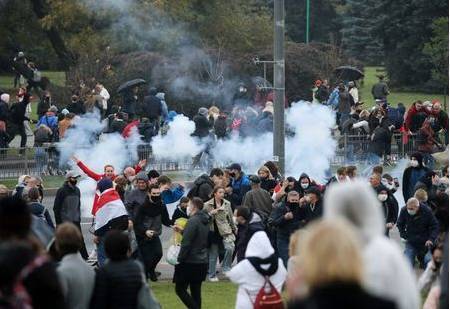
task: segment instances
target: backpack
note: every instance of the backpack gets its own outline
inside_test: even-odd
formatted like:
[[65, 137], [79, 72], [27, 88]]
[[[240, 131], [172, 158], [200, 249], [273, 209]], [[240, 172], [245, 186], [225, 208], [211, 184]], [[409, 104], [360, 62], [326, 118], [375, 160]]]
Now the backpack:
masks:
[[275, 287], [270, 281], [268, 276], [265, 276], [265, 281], [263, 285], [259, 291], [253, 303], [253, 309], [283, 309], [284, 307], [283, 301], [281, 295]]
[[[256, 270], [259, 273], [265, 278], [265, 282], [257, 294], [254, 302], [253, 303], [253, 309], [284, 309], [284, 304], [282, 298], [280, 294], [276, 288], [271, 282], [269, 277], [276, 273], [278, 269], [278, 258], [275, 254], [266, 259], [263, 259], [255, 257], [251, 257], [247, 258], [248, 260]], [[261, 263], [265, 263], [270, 262], [271, 263], [270, 267], [266, 270], [260, 267]], [[250, 298], [250, 294], [247, 291], [247, 293]]]
[[0, 291], [0, 301], [2, 308], [6, 304], [5, 308], [16, 309], [29, 309], [33, 308], [32, 300], [23, 282], [35, 269], [40, 267], [45, 264], [48, 260], [46, 256], [37, 256], [32, 260], [21, 270], [13, 284], [12, 291], [12, 295], [8, 296], [3, 295]]

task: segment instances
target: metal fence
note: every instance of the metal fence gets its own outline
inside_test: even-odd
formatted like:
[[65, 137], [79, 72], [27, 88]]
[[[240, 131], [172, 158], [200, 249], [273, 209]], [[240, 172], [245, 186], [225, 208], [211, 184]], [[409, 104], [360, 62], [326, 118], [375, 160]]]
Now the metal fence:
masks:
[[[65, 169], [59, 167], [59, 155], [55, 145], [48, 144], [44, 147], [16, 148], [0, 149], [0, 179], [10, 178], [14, 178], [24, 174], [47, 175], [62, 175]], [[337, 145], [334, 157], [330, 163], [334, 165], [354, 164], [367, 162], [368, 156], [368, 152], [370, 141], [368, 135], [343, 135], [336, 137]], [[150, 145], [142, 145], [138, 147], [138, 154], [139, 160], [147, 159], [148, 163], [148, 169], [153, 169], [164, 172], [173, 171], [191, 171], [195, 169], [200, 169], [205, 170], [213, 166], [224, 167], [226, 162], [208, 162], [208, 160], [201, 158], [199, 164], [193, 168], [192, 163], [192, 159], [187, 159], [181, 162], [176, 162], [169, 160], [154, 160]], [[407, 156], [417, 150], [417, 137], [413, 135], [409, 137], [409, 141], [404, 145], [402, 134], [397, 133], [392, 136], [391, 143], [391, 160], [393, 163]], [[130, 164], [134, 163], [131, 157]]]

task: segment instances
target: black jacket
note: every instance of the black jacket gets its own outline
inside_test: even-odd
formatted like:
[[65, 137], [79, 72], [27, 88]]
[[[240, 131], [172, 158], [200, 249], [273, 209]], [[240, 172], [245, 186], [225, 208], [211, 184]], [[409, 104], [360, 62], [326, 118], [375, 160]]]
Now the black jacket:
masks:
[[4, 122], [8, 121], [10, 116], [9, 113], [9, 108], [7, 103], [3, 101], [0, 100], [0, 121], [4, 121]]
[[417, 248], [423, 249], [427, 240], [430, 240], [434, 242], [437, 238], [439, 233], [439, 226], [437, 221], [430, 209], [426, 206], [421, 204], [417, 213], [413, 216], [409, 215], [405, 206], [401, 209], [397, 224], [400, 234], [401, 238], [406, 239], [408, 243]]
[[[272, 212], [269, 221], [271, 225], [277, 227], [277, 236], [286, 236], [288, 237], [300, 227], [300, 219], [301, 221], [300, 212], [300, 208], [298, 204], [292, 207], [287, 205], [286, 202], [281, 202]], [[293, 218], [287, 221], [284, 217], [287, 212], [293, 212]]]
[[17, 102], [12, 105], [10, 109], [10, 118], [11, 122], [18, 126], [23, 126], [23, 121], [28, 120], [29, 120], [29, 118], [25, 116], [26, 110], [26, 108], [29, 102], [29, 96], [26, 95], [23, 101], [21, 102]]
[[180, 218], [184, 218], [188, 219], [189, 218], [186, 212], [186, 210], [184, 210], [179, 206], [178, 205], [174, 212], [171, 219], [171, 224], [174, 225], [176, 220]]
[[[414, 154], [419, 163], [418, 167], [407, 167], [404, 171], [402, 179], [402, 190], [403, 196], [405, 201], [414, 196], [415, 191], [414, 190], [416, 184], [426, 173], [430, 171], [427, 167], [423, 166], [422, 155], [418, 154]], [[412, 179], [413, 175], [419, 176], [416, 179]]]
[[128, 308], [132, 309], [137, 308], [138, 293], [143, 283], [142, 271], [140, 266], [134, 260], [125, 260], [123, 261], [111, 261], [97, 271], [94, 290], [92, 295], [91, 304], [91, 308], [98, 309], [105, 308], [112, 309], [124, 309]]
[[66, 107], [68, 111], [77, 115], [80, 115], [85, 113], [85, 109], [84, 104], [82, 101], [75, 101], [77, 102], [72, 102], [67, 105], [68, 106]]
[[134, 230], [138, 241], [143, 241], [149, 239], [144, 233], [148, 230], [152, 230], [156, 232], [156, 236], [160, 236], [162, 232], [162, 223], [166, 226], [170, 226], [171, 222], [167, 210], [166, 205], [161, 202], [155, 203], [149, 200], [148, 196], [142, 204], [137, 206], [136, 213], [134, 220]]
[[300, 207], [299, 214], [301, 222], [301, 227], [305, 226], [310, 222], [317, 219], [321, 218], [323, 214], [323, 203], [322, 199], [319, 199], [313, 208], [311, 204], [309, 203]]
[[369, 152], [372, 153], [376, 154], [378, 156], [382, 158], [383, 154], [390, 155], [390, 132], [382, 126], [378, 126], [373, 132], [372, 134], [372, 138], [369, 145]]
[[256, 213], [251, 213], [250, 220], [243, 225], [238, 225], [238, 231], [236, 239], [236, 256], [238, 262], [245, 258], [245, 252], [249, 241], [253, 235], [255, 233], [259, 231], [265, 231], [265, 226], [260, 216]]
[[210, 124], [208, 120], [205, 116], [198, 114], [194, 116], [193, 121], [195, 124], [195, 130], [192, 134], [192, 136], [196, 136], [200, 138], [207, 137], [209, 134]]
[[66, 221], [73, 222], [81, 222], [80, 204], [80, 191], [78, 187], [70, 185], [66, 181], [63, 186], [58, 189], [54, 202], [54, 212], [56, 225], [62, 223]]
[[142, 108], [142, 116], [147, 118], [150, 120], [155, 120], [162, 115], [161, 100], [154, 95], [144, 96], [144, 100]]
[[291, 309], [360, 309], [393, 309], [397, 308], [393, 302], [373, 296], [364, 291], [359, 285], [352, 283], [332, 283], [319, 288], [315, 288], [305, 300], [295, 300], [288, 303], [288, 308]]
[[29, 203], [29, 207], [31, 214], [37, 217], [45, 220], [50, 227], [54, 229], [55, 227], [52, 219], [48, 210], [45, 206], [38, 202], [31, 202], [33, 203]]
[[190, 217], [184, 230], [180, 250], [178, 257], [178, 263], [205, 264], [208, 262], [208, 251], [207, 247], [208, 243], [209, 225], [210, 216], [206, 212], [202, 210]]
[[51, 105], [49, 99], [46, 99], [46, 97], [43, 97], [39, 102], [37, 106], [37, 114], [39, 118], [39, 119], [46, 114]]
[[207, 174], [204, 174], [200, 176], [194, 181], [194, 185], [189, 193], [189, 195], [193, 197], [197, 197], [201, 198], [204, 202], [208, 201], [211, 197], [214, 187], [214, 183], [211, 179]]

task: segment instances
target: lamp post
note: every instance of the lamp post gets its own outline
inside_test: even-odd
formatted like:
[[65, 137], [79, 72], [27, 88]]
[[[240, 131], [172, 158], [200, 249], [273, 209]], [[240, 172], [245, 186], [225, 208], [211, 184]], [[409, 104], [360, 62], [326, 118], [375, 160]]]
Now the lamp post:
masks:
[[305, 43], [308, 44], [309, 44], [310, 34], [310, 0], [306, 0], [306, 32], [306, 36]]
[[275, 0], [274, 3], [274, 78], [274, 125], [273, 156], [274, 156], [273, 160], [276, 161], [281, 175], [284, 175], [285, 171], [285, 125], [284, 116], [285, 110], [284, 106], [285, 90], [285, 62], [284, 47], [285, 25], [285, 21], [284, 0]]

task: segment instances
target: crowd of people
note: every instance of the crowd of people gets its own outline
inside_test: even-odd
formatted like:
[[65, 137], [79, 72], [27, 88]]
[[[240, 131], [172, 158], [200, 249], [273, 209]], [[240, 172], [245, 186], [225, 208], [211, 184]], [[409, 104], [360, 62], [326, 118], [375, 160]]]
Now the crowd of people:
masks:
[[[103, 173], [96, 173], [74, 156], [74, 162], [84, 174], [97, 182], [96, 193], [91, 211], [94, 219], [92, 229], [96, 248], [89, 257], [81, 230], [81, 192], [77, 185], [81, 174], [73, 170], [67, 172], [65, 182], [56, 194], [53, 207], [53, 219], [43, 202], [44, 191], [41, 178], [26, 175], [20, 178], [18, 186], [11, 192], [4, 186], [0, 187], [0, 266], [9, 273], [0, 280], [0, 303], [31, 303], [37, 308], [133, 308], [145, 302], [155, 308], [159, 306], [143, 278], [156, 282], [161, 275], [157, 268], [163, 256], [161, 237], [164, 225], [172, 230], [174, 251], [169, 254], [173, 257], [175, 293], [187, 308], [200, 308], [202, 281], [216, 282], [227, 278], [239, 286], [235, 308], [265, 308], [265, 300], [283, 307], [281, 292], [286, 289], [289, 308], [310, 308], [312, 302], [319, 308], [349, 308], [356, 302], [359, 308], [419, 308], [421, 292], [427, 308], [436, 308], [439, 298], [448, 301], [448, 239], [448, 166], [441, 171], [434, 171], [423, 165], [422, 154], [414, 153], [402, 177], [402, 193], [405, 205], [400, 205], [395, 195], [400, 183], [383, 170], [383, 165], [375, 166], [369, 178], [365, 180], [355, 166], [342, 167], [325, 183], [320, 183], [304, 174], [282, 178], [274, 162], [268, 161], [253, 175], [246, 174], [239, 163], [233, 163], [225, 169], [213, 168], [210, 173], [199, 176], [188, 188], [153, 170], [145, 171], [146, 161], [117, 172], [113, 165], [105, 165]], [[398, 230], [404, 249], [404, 254], [391, 238], [395, 234], [394, 229]], [[414, 269], [425, 269], [419, 279], [415, 278]], [[95, 268], [89, 263], [96, 257]], [[52, 295], [51, 304], [45, 295]]]

